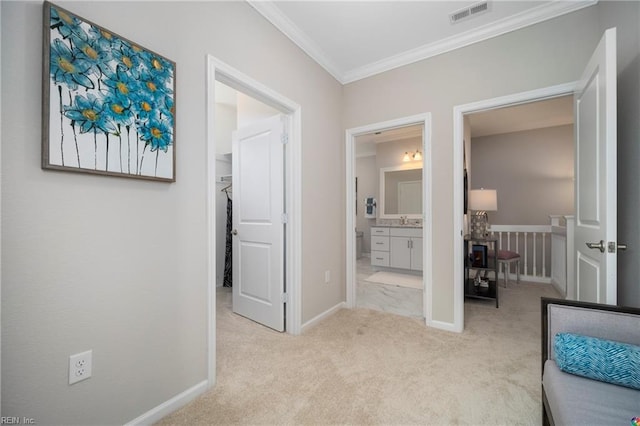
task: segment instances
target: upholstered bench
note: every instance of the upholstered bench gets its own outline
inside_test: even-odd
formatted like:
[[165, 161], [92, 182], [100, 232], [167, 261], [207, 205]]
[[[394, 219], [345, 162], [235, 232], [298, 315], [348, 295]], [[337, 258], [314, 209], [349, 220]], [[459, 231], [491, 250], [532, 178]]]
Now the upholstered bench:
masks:
[[[503, 272], [504, 276], [504, 284], [506, 288], [509, 280], [510, 272], [510, 266], [512, 263], [516, 263], [517, 282], [520, 283], [520, 255], [516, 252], [508, 250], [498, 250], [498, 265], [502, 265]], [[491, 258], [494, 256], [494, 251], [490, 250], [488, 253], [488, 257]], [[498, 266], [498, 270], [500, 269]]]
[[640, 347], [640, 309], [548, 298], [541, 298], [542, 340], [542, 425], [629, 425], [640, 413], [640, 364], [637, 360]]

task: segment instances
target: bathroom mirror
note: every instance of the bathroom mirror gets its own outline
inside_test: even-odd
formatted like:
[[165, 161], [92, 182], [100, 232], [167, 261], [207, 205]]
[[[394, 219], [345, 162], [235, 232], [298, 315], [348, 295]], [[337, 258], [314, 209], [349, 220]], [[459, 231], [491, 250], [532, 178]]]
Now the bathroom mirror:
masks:
[[380, 168], [380, 194], [379, 205], [381, 218], [397, 219], [403, 216], [413, 219], [421, 219], [423, 206], [422, 197], [422, 166], [399, 166], [399, 167]]

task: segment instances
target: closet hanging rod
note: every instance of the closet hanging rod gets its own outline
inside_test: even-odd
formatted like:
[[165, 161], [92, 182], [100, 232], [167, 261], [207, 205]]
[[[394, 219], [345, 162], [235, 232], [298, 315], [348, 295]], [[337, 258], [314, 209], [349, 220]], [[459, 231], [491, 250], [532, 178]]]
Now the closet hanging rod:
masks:
[[216, 181], [217, 183], [221, 183], [232, 182], [232, 175], [222, 175], [216, 177]]

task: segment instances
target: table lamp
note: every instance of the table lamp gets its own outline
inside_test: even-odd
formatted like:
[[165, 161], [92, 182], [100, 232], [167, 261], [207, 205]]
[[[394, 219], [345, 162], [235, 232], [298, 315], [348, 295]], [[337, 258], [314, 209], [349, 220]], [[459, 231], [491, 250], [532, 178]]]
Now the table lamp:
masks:
[[475, 190], [471, 190], [469, 196], [469, 209], [475, 212], [471, 216], [471, 235], [475, 238], [484, 238], [488, 236], [488, 220], [487, 211], [497, 211], [497, 191], [492, 189], [486, 189], [483, 188]]

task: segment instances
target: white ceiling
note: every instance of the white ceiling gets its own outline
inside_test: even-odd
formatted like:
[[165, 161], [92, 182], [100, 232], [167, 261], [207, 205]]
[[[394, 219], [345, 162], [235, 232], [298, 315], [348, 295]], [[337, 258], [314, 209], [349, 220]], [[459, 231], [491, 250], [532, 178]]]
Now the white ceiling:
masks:
[[286, 35], [339, 81], [344, 84], [449, 51], [593, 5], [598, 0], [490, 0], [488, 11], [451, 24], [448, 17], [452, 13], [479, 2], [475, 1], [442, 0], [396, 1], [283, 1], [247, 0], [254, 8]]
[[[512, 31], [596, 4], [598, 0], [489, 0], [487, 11], [450, 24], [450, 14], [477, 4], [482, 0], [438, 0], [382, 1], [378, 0], [338, 1], [315, 0], [297, 1], [247, 0], [253, 7], [300, 47], [339, 81], [344, 84]], [[473, 114], [469, 116], [472, 137], [478, 137], [569, 124], [573, 123], [573, 109], [571, 96]], [[358, 137], [359, 150], [375, 152], [375, 143], [420, 136], [421, 127], [407, 127]]]

